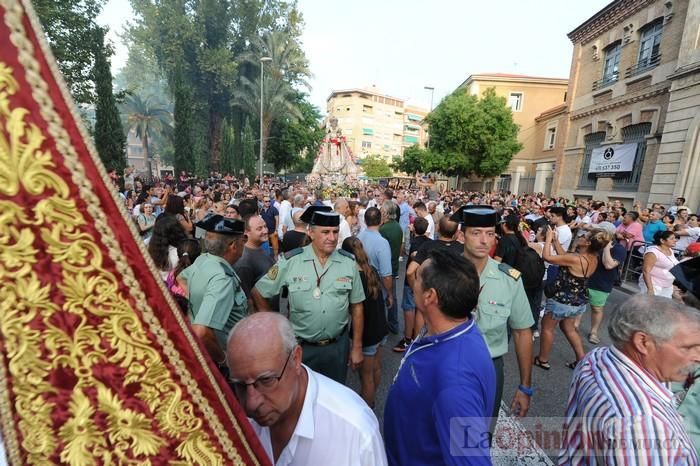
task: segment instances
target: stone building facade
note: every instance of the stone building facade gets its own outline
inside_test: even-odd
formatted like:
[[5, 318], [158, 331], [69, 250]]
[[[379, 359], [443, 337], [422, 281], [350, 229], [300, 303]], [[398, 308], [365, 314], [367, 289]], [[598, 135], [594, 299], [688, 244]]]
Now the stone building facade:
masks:
[[[664, 140], [664, 134], [676, 120], [668, 120], [674, 85], [674, 77], [682, 67], [681, 43], [691, 25], [687, 25], [689, 3], [698, 4], [697, 0], [618, 0], [608, 5], [569, 34], [574, 46], [568, 91], [569, 101], [566, 146], [557, 158], [553, 192], [571, 198], [593, 198], [603, 200], [621, 200], [629, 207], [636, 200], [645, 204], [656, 198], [667, 204], [671, 202], [671, 189], [668, 176], [677, 177], [681, 159], [679, 154], [669, 157], [669, 151], [679, 149], [678, 134]], [[623, 143], [634, 150], [634, 162], [630, 171], [609, 173], [601, 177], [590, 173], [592, 153]], [[690, 110], [674, 119], [689, 115], [694, 110]], [[697, 35], [697, 17], [693, 27]], [[679, 111], [689, 108], [678, 106]], [[673, 166], [676, 173], [669, 173]]]

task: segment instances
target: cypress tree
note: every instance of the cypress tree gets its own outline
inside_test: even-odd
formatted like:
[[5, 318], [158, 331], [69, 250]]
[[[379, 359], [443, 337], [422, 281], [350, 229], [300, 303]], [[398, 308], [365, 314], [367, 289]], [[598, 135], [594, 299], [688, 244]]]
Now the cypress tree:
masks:
[[191, 124], [192, 120], [192, 103], [191, 94], [185, 85], [181, 77], [177, 77], [174, 93], [174, 168], [179, 177], [181, 171], [193, 172], [195, 167]]
[[107, 170], [116, 169], [119, 174], [126, 167], [126, 160], [125, 151], [126, 139], [113, 90], [112, 76], [110, 66], [109, 55], [112, 51], [105, 46], [105, 32], [102, 28], [98, 28], [95, 33], [95, 62], [93, 70], [93, 77], [95, 84], [96, 98], [94, 136], [95, 146], [100, 157]]

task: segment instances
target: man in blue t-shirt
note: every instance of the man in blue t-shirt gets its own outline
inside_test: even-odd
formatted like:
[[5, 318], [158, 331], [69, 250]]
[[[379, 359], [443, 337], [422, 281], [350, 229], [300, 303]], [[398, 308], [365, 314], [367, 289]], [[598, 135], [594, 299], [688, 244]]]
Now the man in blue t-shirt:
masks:
[[596, 226], [596, 228], [603, 229], [613, 238], [602, 251], [595, 271], [588, 280], [588, 292], [589, 302], [591, 306], [591, 331], [588, 337], [589, 342], [595, 344], [599, 344], [598, 330], [601, 324], [603, 317], [603, 311], [610, 293], [619, 277], [619, 272], [618, 267], [625, 262], [627, 253], [626, 248], [614, 240], [615, 236], [615, 228], [613, 224], [608, 222], [602, 222]]
[[388, 463], [392, 465], [490, 465], [489, 442], [489, 429], [496, 393], [496, 374], [488, 348], [470, 313], [477, 307], [479, 292], [479, 276], [473, 264], [464, 258], [440, 249], [432, 251], [416, 272], [414, 291], [416, 307], [425, 319], [425, 328], [406, 352], [387, 398], [384, 419], [384, 434]]
[[643, 234], [644, 238], [647, 243], [653, 243], [655, 233], [659, 231], [663, 231], [668, 230], [666, 226], [661, 220], [661, 214], [655, 211], [651, 211], [649, 215], [649, 221], [644, 225], [643, 230]]

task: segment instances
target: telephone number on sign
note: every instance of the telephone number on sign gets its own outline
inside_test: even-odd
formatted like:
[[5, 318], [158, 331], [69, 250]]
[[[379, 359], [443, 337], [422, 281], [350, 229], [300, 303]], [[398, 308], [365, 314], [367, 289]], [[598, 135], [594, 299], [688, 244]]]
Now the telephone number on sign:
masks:
[[595, 170], [597, 172], [602, 172], [619, 171], [621, 168], [621, 164], [617, 164], [596, 165]]

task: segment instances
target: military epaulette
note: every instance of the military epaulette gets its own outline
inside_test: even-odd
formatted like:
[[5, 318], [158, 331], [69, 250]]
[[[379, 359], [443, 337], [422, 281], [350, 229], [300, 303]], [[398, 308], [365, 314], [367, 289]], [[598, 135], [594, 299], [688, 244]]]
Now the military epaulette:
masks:
[[303, 248], [296, 248], [289, 251], [284, 254], [284, 258], [288, 260], [289, 259], [303, 252]]
[[355, 256], [353, 254], [342, 249], [340, 249], [336, 251], [344, 256], [349, 258], [353, 260], [353, 261], [355, 260]]
[[498, 267], [500, 271], [504, 273], [514, 280], [519, 280], [521, 276], [521, 272], [516, 269], [505, 263], [500, 263]]

